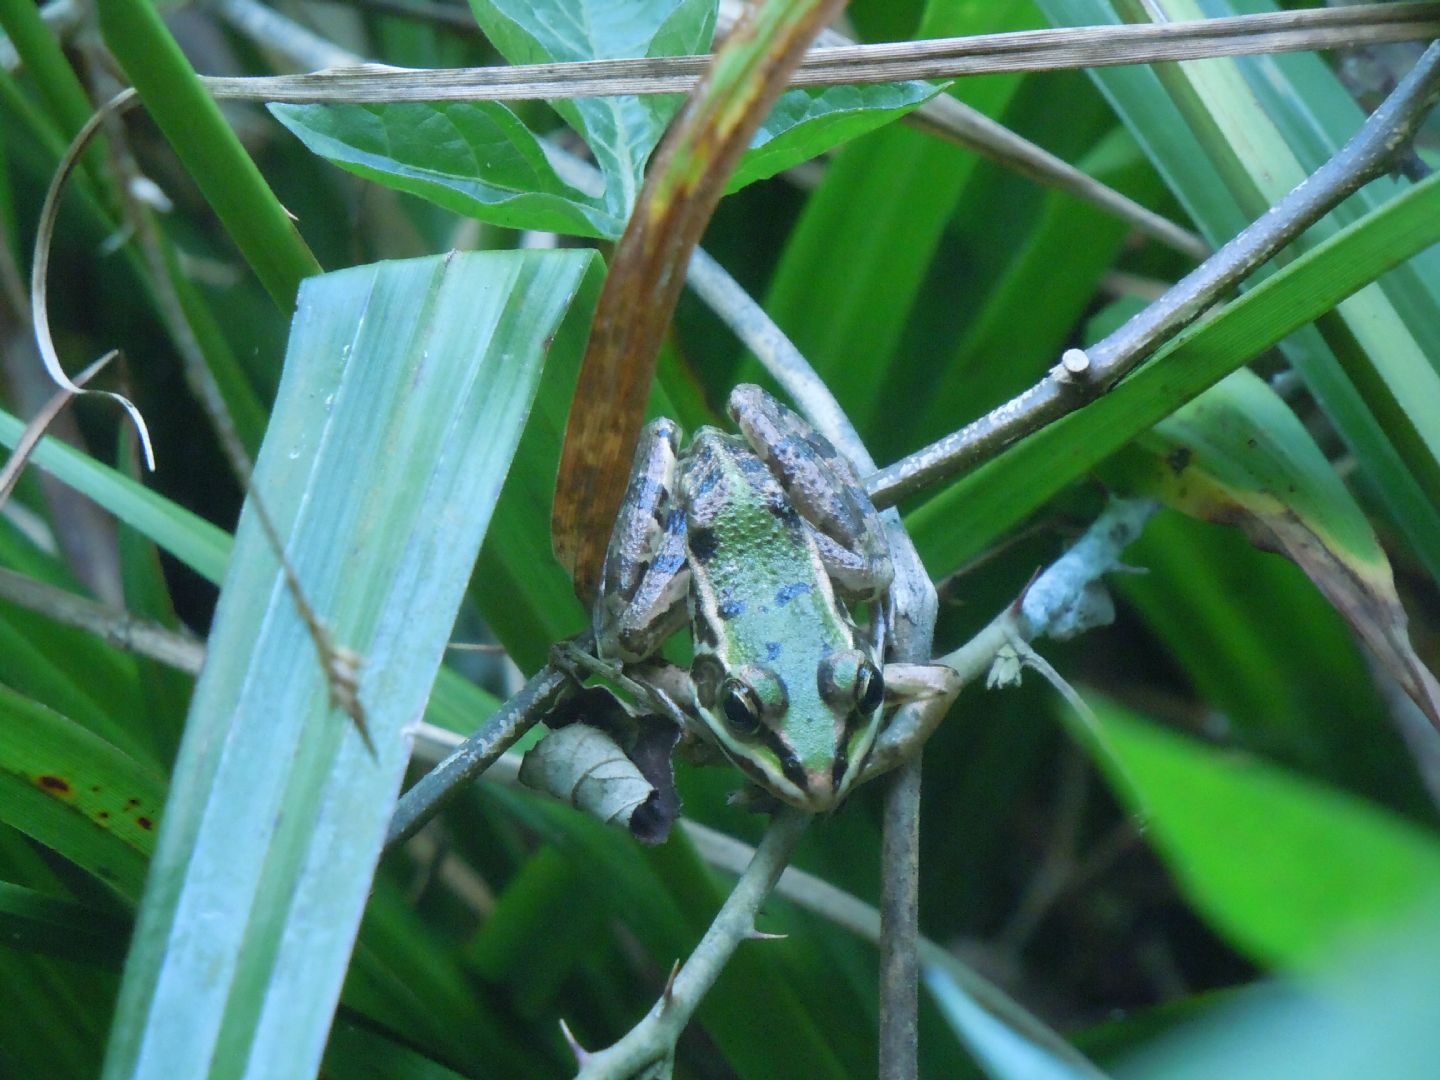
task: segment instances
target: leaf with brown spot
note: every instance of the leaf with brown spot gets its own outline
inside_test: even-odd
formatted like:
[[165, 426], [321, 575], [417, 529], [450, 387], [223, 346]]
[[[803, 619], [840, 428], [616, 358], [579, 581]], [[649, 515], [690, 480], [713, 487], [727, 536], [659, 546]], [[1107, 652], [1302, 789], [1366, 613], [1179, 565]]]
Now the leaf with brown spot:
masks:
[[552, 519], [552, 540], [556, 556], [571, 575], [578, 595], [587, 602], [593, 597], [599, 569], [623, 494], [662, 340], [682, 288], [689, 259], [751, 137], [784, 88], [790, 74], [819, 30], [843, 7], [843, 0], [769, 0], [748, 12], [719, 51], [660, 146], [624, 234], [619, 241], [596, 312], [562, 452]]
[[156, 817], [165, 799], [164, 779], [76, 722], [13, 690], [0, 685], [0, 820], [48, 847], [112, 887], [122, 897], [132, 903], [138, 901], [149, 857], [154, 847]]
[[1128, 489], [1151, 494], [1194, 518], [1240, 527], [1256, 546], [1283, 554], [1297, 563], [1344, 618], [1369, 650], [1438, 728], [1440, 724], [1440, 685], [1414, 651], [1387, 557], [1362, 511], [1293, 412], [1259, 377], [1242, 368], [1159, 424], [1107, 470], [1106, 478]]

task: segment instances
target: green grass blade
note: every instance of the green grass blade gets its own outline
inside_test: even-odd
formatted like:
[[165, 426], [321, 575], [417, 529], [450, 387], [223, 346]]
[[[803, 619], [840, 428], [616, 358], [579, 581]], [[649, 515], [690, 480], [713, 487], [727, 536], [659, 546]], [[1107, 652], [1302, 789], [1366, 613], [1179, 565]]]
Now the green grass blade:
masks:
[[282, 206], [204, 88], [149, 0], [101, 0], [97, 9], [106, 43], [125, 69], [150, 112], [278, 306], [289, 310], [301, 280], [321, 270]]
[[147, 860], [151, 853], [165, 788], [163, 778], [68, 718], [9, 689], [0, 686], [0, 820], [47, 846], [88, 872], [132, 905], [139, 899]]
[[128, 929], [125, 921], [91, 906], [8, 882], [0, 881], [0, 938], [8, 948], [39, 953], [117, 970], [123, 958]]
[[403, 729], [421, 714], [478, 547], [520, 433], [545, 352], [577, 290], [594, 288], [592, 252], [515, 252], [445, 256], [353, 269], [306, 283], [295, 319], [282, 387], [253, 481], [311, 604], [335, 641], [361, 654], [360, 692], [377, 752], [369, 753], [347, 716], [329, 704], [329, 685], [252, 505], [243, 517], [209, 643], [210, 659], [198, 682], [113, 1028], [106, 1069], [107, 1077], [314, 1076], [409, 749]]
[[[209, 581], [218, 585], [223, 577], [232, 539], [222, 530], [161, 495], [143, 487], [139, 482], [48, 436], [36, 448], [30, 462], [85, 495], [167, 551]], [[26, 425], [8, 412], [0, 410], [0, 445], [14, 449]]]

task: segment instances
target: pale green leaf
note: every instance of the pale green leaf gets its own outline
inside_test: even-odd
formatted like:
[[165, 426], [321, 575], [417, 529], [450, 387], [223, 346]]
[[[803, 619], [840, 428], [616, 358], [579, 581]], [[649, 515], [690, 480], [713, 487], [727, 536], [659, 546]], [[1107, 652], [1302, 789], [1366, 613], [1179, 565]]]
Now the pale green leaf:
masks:
[[[422, 713], [474, 558], [523, 424], [546, 350], [577, 290], [593, 287], [594, 254], [579, 251], [458, 254], [357, 268], [306, 281], [295, 317], [282, 385], [257, 468], [209, 642], [209, 660], [197, 684], [121, 995], [106, 1064], [108, 1076], [314, 1076], [409, 749], [404, 728]], [[359, 691], [375, 753], [362, 741], [351, 718], [330, 703], [333, 690], [257, 515], [256, 495], [272, 518], [305, 596], [334, 641], [360, 654]]]

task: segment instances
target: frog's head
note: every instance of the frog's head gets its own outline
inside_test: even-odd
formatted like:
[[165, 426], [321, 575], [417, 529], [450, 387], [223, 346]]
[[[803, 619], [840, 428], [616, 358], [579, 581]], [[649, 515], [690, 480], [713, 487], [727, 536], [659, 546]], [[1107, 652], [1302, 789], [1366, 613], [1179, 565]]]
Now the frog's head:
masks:
[[752, 661], [729, 670], [712, 651], [698, 651], [690, 670], [696, 705], [713, 737], [731, 760], [757, 783], [787, 803], [816, 814], [833, 809], [845, 798], [861, 774], [877, 732], [884, 698], [884, 682], [880, 667], [863, 647], [833, 650], [793, 670], [811, 673], [808, 680], [784, 677], [779, 667]]

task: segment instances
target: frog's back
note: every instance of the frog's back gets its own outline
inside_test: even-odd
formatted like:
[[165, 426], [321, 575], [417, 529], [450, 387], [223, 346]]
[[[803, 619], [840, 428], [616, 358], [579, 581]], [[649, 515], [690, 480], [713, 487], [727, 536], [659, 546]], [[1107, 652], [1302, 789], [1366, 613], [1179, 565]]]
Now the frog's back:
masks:
[[687, 545], [693, 580], [694, 601], [712, 613], [712, 624], [744, 626], [744, 632], [729, 636], [732, 662], [773, 662], [775, 648], [795, 644], [795, 626], [813, 627], [814, 645], [823, 652], [851, 646], [851, 632], [835, 615], [835, 600], [812, 536], [775, 478], [742, 439], [707, 427], [697, 433], [682, 463], [679, 481], [687, 511]]

